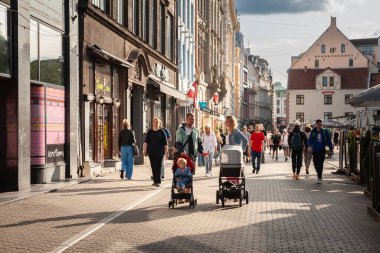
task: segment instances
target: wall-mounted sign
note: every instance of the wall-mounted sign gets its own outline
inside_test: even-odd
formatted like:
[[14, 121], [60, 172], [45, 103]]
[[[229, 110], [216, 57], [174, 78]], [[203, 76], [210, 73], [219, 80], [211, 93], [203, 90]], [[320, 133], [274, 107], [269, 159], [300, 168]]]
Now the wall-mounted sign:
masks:
[[48, 144], [47, 147], [47, 154], [46, 159], [47, 157], [47, 163], [53, 163], [55, 164], [59, 162], [63, 162], [64, 160], [64, 144]]
[[206, 101], [203, 101], [199, 102], [199, 105], [200, 109], [206, 109], [207, 107], [207, 102]]

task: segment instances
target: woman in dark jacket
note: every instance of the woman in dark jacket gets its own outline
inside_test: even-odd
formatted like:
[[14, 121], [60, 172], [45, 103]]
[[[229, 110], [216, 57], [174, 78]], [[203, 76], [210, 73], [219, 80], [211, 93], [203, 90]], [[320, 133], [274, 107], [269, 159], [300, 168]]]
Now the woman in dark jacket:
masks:
[[124, 173], [126, 174], [125, 175], [128, 180], [132, 179], [134, 159], [132, 143], [136, 143], [134, 131], [130, 129], [129, 128], [129, 123], [127, 119], [124, 119], [122, 123], [124, 128], [119, 134], [118, 142], [119, 150], [119, 155], [121, 152], [121, 158], [122, 164], [120, 178], [123, 179], [124, 177]]
[[164, 157], [168, 158], [168, 151], [167, 140], [165, 132], [159, 127], [161, 122], [159, 118], [153, 118], [153, 125], [152, 129], [149, 129], [146, 135], [146, 138], [143, 147], [143, 153], [145, 157], [148, 154], [151, 166], [153, 176], [154, 186], [160, 186], [161, 180], [161, 167], [162, 161]]

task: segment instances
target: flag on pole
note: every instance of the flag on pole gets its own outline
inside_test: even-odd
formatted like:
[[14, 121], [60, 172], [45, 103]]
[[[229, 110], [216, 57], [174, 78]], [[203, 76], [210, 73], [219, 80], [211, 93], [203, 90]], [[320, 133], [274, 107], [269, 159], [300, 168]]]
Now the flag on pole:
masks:
[[187, 94], [187, 98], [193, 102], [194, 109], [195, 108], [197, 108], [197, 84], [195, 81], [190, 87], [188, 92]]

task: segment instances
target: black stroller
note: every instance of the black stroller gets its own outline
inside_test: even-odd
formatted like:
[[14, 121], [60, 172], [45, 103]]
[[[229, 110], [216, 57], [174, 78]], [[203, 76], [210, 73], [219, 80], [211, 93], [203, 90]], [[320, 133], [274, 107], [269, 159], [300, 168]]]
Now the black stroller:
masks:
[[193, 175], [191, 178], [191, 182], [185, 187], [190, 190], [188, 191], [190, 192], [177, 192], [176, 187], [176, 178], [174, 174], [177, 168], [177, 160], [180, 158], [185, 158], [187, 162], [187, 166], [189, 166], [191, 172], [194, 176], [195, 171], [195, 167], [194, 163], [191, 158], [187, 155], [181, 155], [173, 161], [173, 165], [172, 169], [173, 173], [173, 177], [171, 191], [171, 196], [168, 205], [169, 209], [170, 207], [174, 208], [178, 203], [178, 200], [182, 199], [189, 200], [189, 208], [193, 208], [197, 205], [197, 201], [194, 197], [193, 190]]
[[249, 200], [248, 193], [246, 189], [246, 185], [244, 171], [244, 166], [243, 151], [240, 145], [226, 145], [222, 148], [221, 155], [220, 165], [219, 184], [219, 188], [216, 192], [216, 202], [218, 205], [220, 200], [223, 208], [225, 205], [225, 199], [238, 199], [240, 208], [244, 199], [247, 205]]

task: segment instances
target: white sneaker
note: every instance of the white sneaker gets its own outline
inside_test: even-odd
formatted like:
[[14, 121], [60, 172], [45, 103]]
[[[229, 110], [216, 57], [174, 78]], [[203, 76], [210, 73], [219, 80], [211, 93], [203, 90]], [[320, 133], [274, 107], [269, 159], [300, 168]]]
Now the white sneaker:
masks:
[[213, 176], [213, 174], [211, 170], [210, 172], [210, 176]]
[[318, 178], [316, 183], [319, 184], [323, 183], [322, 182], [322, 179], [320, 178]]
[[208, 177], [209, 175], [210, 174], [206, 172], [206, 175], [204, 176]]

